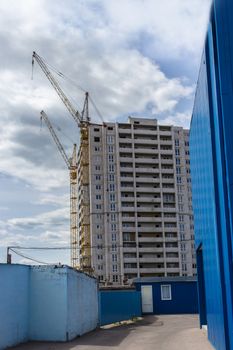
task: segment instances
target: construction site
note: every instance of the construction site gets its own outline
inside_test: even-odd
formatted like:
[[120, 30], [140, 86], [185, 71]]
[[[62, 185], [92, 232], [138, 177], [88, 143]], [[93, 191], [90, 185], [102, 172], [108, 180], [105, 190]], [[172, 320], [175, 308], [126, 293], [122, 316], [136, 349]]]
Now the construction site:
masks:
[[[126, 123], [116, 123], [110, 122], [94, 123], [89, 116], [89, 101], [96, 107], [88, 92], [85, 92], [83, 108], [79, 113], [61, 87], [48, 65], [37, 53], [33, 51], [32, 64], [37, 63], [53, 87], [74, 120], [80, 132], [80, 146], [74, 144], [71, 158], [67, 155], [46, 113], [41, 110], [41, 118], [45, 123], [70, 173], [70, 236], [71, 266], [94, 276], [104, 285], [122, 285], [132, 283], [133, 279], [141, 277], [192, 276], [196, 274], [196, 266], [194, 244], [192, 197], [190, 181], [189, 132], [181, 127], [160, 125], [156, 119], [136, 118], [130, 117]], [[65, 77], [60, 71], [54, 71], [58, 76]], [[174, 168], [179, 176], [174, 177]]]

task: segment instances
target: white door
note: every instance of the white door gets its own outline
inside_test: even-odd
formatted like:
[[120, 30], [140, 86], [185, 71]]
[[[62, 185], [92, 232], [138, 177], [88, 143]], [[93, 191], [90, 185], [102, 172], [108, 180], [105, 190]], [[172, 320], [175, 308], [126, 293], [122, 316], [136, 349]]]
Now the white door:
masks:
[[142, 287], [141, 285], [141, 289], [142, 307], [142, 313], [153, 313], [153, 298], [152, 285], [143, 285]]

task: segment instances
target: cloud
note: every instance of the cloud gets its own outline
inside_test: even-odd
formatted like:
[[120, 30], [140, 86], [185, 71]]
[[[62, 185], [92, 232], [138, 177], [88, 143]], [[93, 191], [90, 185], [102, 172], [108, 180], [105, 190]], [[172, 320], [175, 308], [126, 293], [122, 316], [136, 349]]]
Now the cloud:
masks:
[[160, 121], [160, 124], [168, 125], [172, 125], [181, 126], [185, 128], [189, 128], [191, 116], [191, 112], [189, 111], [185, 111], [187, 112], [181, 113], [178, 112], [173, 114], [168, 114], [165, 118]]
[[1, 246], [18, 245], [32, 245], [34, 244], [43, 246], [44, 244], [53, 246], [56, 245], [68, 244], [69, 240], [69, 209], [65, 203], [64, 208], [58, 209], [51, 211], [46, 212], [39, 215], [24, 217], [12, 218], [4, 221], [0, 221], [0, 238]]
[[[36, 243], [46, 242], [51, 244], [68, 241], [68, 196], [63, 196], [64, 191], [68, 191], [69, 179], [68, 171], [46, 127], [40, 130], [39, 113], [42, 109], [46, 111], [68, 155], [71, 154], [72, 144], [79, 141], [79, 130], [36, 63], [34, 67], [33, 80], [31, 80], [31, 54], [34, 49], [51, 64], [71, 78], [77, 85], [70, 84], [69, 80], [59, 79], [60, 84], [74, 104], [75, 108], [82, 109], [84, 94], [76, 85], [80, 86], [90, 92], [104, 119], [114, 121], [129, 115], [136, 115], [156, 117], [167, 123], [173, 123], [187, 126], [190, 113], [188, 107], [181, 109], [182, 104], [192, 103], [195, 86], [190, 77], [183, 74], [170, 74], [164, 69], [163, 62], [168, 65], [178, 64], [182, 67], [188, 65], [191, 70], [196, 70], [201, 51], [208, 14], [209, 0], [165, 0], [161, 1], [149, 0], [106, 0], [74, 1], [57, 0], [54, 6], [54, 1], [38, 0], [1, 0], [0, 5], [0, 41], [1, 47], [0, 58], [1, 62], [0, 73], [0, 172], [9, 177], [9, 192], [11, 179], [21, 179], [29, 185], [24, 190], [38, 192], [37, 199], [32, 200], [32, 211], [22, 217], [15, 211], [8, 210], [5, 221], [0, 221], [0, 230], [1, 244]], [[94, 108], [90, 107], [92, 121], [101, 121]], [[56, 126], [61, 128], [62, 134], [57, 131]], [[5, 206], [3, 198], [1, 206]]]

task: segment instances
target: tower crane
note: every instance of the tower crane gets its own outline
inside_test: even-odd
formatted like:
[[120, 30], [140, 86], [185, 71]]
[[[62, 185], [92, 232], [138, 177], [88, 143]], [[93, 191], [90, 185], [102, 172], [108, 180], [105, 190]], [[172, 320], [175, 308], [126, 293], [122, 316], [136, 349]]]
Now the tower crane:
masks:
[[59, 139], [56, 134], [52, 125], [47, 115], [44, 111], [41, 111], [41, 120], [43, 119], [48, 128], [53, 139], [70, 173], [70, 233], [71, 255], [71, 266], [76, 267], [78, 266], [78, 260], [79, 258], [77, 246], [78, 240], [78, 231], [77, 208], [77, 159], [76, 144], [73, 145], [72, 157], [69, 159]]
[[[71, 242], [76, 242], [76, 238], [79, 240], [71, 248], [72, 254], [80, 255], [79, 268], [89, 273], [93, 272], [91, 265], [91, 254], [90, 221], [90, 212], [89, 189], [89, 126], [90, 122], [88, 101], [89, 99], [88, 92], [85, 93], [85, 98], [82, 112], [77, 111], [74, 107], [66, 95], [49, 69], [48, 66], [42, 58], [34, 50], [32, 57], [32, 67], [36, 61], [46, 76], [71, 115], [79, 128], [80, 128], [80, 137], [79, 160], [80, 165], [82, 168], [79, 184], [82, 195], [81, 201], [84, 209], [79, 220], [79, 224], [81, 235], [81, 237], [73, 237], [74, 233], [71, 228]], [[70, 262], [72, 267], [76, 267], [76, 258]], [[58, 72], [59, 76], [64, 77], [62, 73]], [[77, 206], [76, 211], [77, 213]]]

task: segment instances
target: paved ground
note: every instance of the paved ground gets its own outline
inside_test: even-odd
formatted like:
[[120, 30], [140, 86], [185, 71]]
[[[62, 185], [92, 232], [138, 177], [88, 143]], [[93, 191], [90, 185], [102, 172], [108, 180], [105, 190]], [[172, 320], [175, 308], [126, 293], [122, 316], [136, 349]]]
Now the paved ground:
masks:
[[182, 315], [156, 316], [147, 316], [133, 324], [120, 325], [97, 330], [78, 338], [71, 342], [67, 343], [44, 343], [32, 342], [13, 348], [19, 350], [105, 350], [109, 349], [114, 350], [189, 350], [214, 350], [207, 339], [206, 331], [199, 329], [198, 316], [194, 315]]

